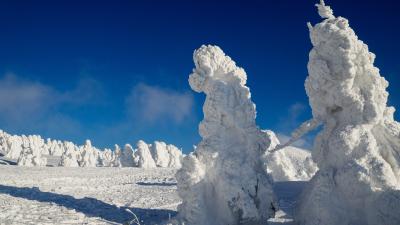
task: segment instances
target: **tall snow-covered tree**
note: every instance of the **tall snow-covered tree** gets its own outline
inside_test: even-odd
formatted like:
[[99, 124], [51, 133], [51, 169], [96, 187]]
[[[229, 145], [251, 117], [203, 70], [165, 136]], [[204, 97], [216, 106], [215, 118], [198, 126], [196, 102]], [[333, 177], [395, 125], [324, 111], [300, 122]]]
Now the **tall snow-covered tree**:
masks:
[[296, 220], [301, 224], [313, 225], [362, 224], [400, 224], [400, 124], [394, 120], [393, 116], [395, 109], [387, 106], [388, 93], [386, 89], [389, 83], [379, 74], [379, 69], [374, 66], [375, 55], [368, 50], [368, 46], [359, 39], [350, 27], [347, 19], [333, 16], [333, 10], [322, 1], [317, 6], [320, 15], [324, 20], [312, 27], [309, 23], [310, 36], [313, 47], [309, 55], [308, 71], [309, 75], [306, 80], [305, 85], [314, 118], [323, 124], [323, 129], [316, 138], [312, 154], [313, 160], [317, 163], [319, 170], [305, 189], [295, 214]]
[[235, 62], [229, 57], [217, 46], [203, 46], [194, 52], [195, 68], [189, 78], [190, 87], [195, 91], [205, 93], [206, 99], [203, 107], [204, 117], [198, 128], [202, 139], [193, 153], [184, 158], [181, 170], [177, 171], [178, 192], [183, 202], [178, 208], [178, 218], [182, 223], [194, 225], [247, 224], [266, 224], [269, 217], [274, 217], [276, 206], [275, 199], [270, 179], [263, 167], [262, 155], [271, 143], [268, 135], [257, 127], [255, 121], [256, 114], [255, 107], [250, 98], [250, 91], [246, 84], [247, 75], [243, 69], [236, 66]]

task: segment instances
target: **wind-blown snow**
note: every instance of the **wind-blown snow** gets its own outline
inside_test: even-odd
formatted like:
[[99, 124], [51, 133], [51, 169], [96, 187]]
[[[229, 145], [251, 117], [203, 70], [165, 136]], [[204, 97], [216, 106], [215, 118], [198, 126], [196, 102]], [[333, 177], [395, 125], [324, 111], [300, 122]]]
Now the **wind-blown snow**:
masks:
[[194, 152], [184, 158], [182, 168], [177, 172], [178, 192], [183, 202], [178, 208], [180, 222], [193, 225], [199, 224], [203, 225], [236, 224], [263, 224], [274, 215], [277, 206], [272, 188], [271, 180], [263, 168], [263, 162], [261, 157], [271, 143], [268, 136], [256, 126], [255, 121], [256, 114], [255, 107], [250, 98], [249, 88], [245, 86], [247, 77], [244, 70], [236, 66], [234, 61], [224, 54], [220, 48], [215, 46], [203, 46], [194, 52], [194, 61], [196, 66], [189, 78], [189, 83], [192, 89], [197, 92], [203, 92], [207, 95], [203, 108], [204, 118], [199, 127], [199, 132], [202, 138]]
[[323, 129], [316, 138], [312, 155], [319, 168], [317, 173], [306, 187], [296, 211], [296, 219], [300, 224], [325, 225], [348, 224], [400, 224], [400, 124], [393, 119], [394, 108], [387, 106], [388, 93], [386, 89], [389, 83], [379, 73], [379, 69], [374, 66], [375, 54], [368, 52], [368, 46], [361, 41], [350, 27], [347, 19], [340, 17], [334, 17], [331, 9], [322, 2], [318, 5], [318, 10], [321, 17], [326, 19], [313, 27], [309, 24], [311, 41], [314, 46], [310, 53], [308, 68], [309, 73], [305, 85], [314, 118], [323, 123]]

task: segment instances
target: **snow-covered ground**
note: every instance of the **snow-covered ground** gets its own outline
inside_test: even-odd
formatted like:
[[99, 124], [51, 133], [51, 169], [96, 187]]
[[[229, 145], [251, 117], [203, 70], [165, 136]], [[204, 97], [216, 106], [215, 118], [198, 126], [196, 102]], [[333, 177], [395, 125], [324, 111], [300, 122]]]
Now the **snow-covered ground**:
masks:
[[[131, 210], [140, 220], [140, 225], [148, 225], [159, 224], [176, 215], [177, 205], [181, 202], [176, 191], [175, 169], [163, 168], [144, 169], [140, 168], [126, 168], [104, 167], [99, 168], [41, 167], [24, 167], [8, 165], [0, 165], [0, 225], [25, 224], [121, 224], [133, 221], [134, 216], [125, 209]], [[270, 219], [270, 224], [291, 224], [291, 216], [294, 202], [306, 182], [302, 181], [276, 182], [274, 188], [278, 196], [281, 209], [275, 219]]]
[[176, 182], [174, 176], [176, 170], [165, 168], [144, 169], [138, 168], [80, 168], [52, 167], [25, 167], [0, 165], [0, 224], [89, 224], [123, 224], [133, 220], [134, 216], [125, 209], [131, 210], [141, 220], [140, 224], [158, 224], [162, 221], [167, 221], [176, 214], [176, 208], [180, 200], [176, 192]]

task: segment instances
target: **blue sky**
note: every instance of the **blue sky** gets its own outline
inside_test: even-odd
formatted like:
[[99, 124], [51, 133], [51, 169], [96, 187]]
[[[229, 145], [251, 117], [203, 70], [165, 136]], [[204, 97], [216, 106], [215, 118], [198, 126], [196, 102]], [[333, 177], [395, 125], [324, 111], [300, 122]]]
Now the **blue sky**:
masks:
[[[110, 148], [114, 144], [135, 143], [139, 138], [149, 142], [160, 139], [184, 148], [185, 152], [200, 140], [197, 129], [202, 117], [202, 107], [204, 96], [191, 91], [187, 79], [193, 67], [192, 51], [203, 44], [217, 44], [242, 67], [246, 70], [253, 100], [256, 104], [258, 113], [257, 122], [263, 129], [271, 129], [280, 134], [287, 134], [301, 122], [311, 116], [304, 85], [310, 44], [306, 22], [317, 23], [319, 19], [314, 5], [316, 1], [269, 1], [257, 0], [235, 1], [143, 1], [40, 1], [1, 0], [0, 5], [0, 121], [0, 128], [10, 133], [23, 134], [39, 134], [43, 136], [82, 143], [87, 137], [97, 146]], [[335, 14], [346, 17], [360, 38], [369, 45], [371, 51], [377, 55], [376, 64], [389, 82], [390, 104], [400, 109], [400, 65], [398, 61], [400, 49], [400, 21], [398, 17], [399, 3], [393, 0], [361, 1], [327, 0], [327, 4], [333, 7]]]

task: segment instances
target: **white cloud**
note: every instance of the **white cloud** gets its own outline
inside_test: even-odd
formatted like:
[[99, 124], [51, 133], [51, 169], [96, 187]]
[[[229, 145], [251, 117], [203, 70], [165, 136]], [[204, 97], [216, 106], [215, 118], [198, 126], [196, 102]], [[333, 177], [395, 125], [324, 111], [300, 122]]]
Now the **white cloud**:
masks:
[[135, 120], [143, 120], [150, 123], [159, 122], [172, 121], [177, 124], [181, 123], [186, 119], [190, 117], [193, 112], [193, 102], [194, 104], [193, 95], [189, 92], [181, 92], [156, 86], [152, 86], [142, 83], [135, 85], [126, 100], [126, 104], [128, 113], [133, 116]]

